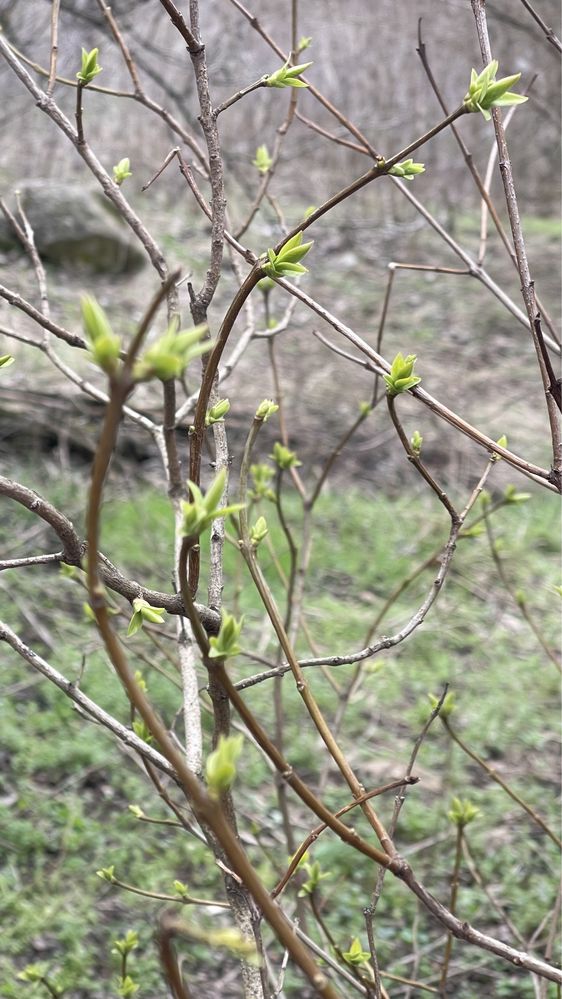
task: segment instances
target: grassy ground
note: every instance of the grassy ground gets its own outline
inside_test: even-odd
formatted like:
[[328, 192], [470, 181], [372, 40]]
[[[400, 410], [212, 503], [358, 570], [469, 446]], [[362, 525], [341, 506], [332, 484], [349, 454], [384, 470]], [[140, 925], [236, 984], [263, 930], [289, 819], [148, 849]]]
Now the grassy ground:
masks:
[[[25, 985], [15, 976], [27, 963], [43, 962], [67, 996], [94, 999], [115, 995], [116, 960], [111, 943], [132, 928], [141, 939], [130, 964], [144, 999], [156, 999], [164, 993], [152, 933], [161, 903], [113, 888], [96, 877], [95, 870], [114, 864], [117, 877], [144, 890], [171, 893], [174, 878], [187, 882], [195, 895], [222, 900], [221, 876], [199, 844], [170, 828], [137, 821], [127, 806], [138, 805], [155, 818], [165, 814], [137, 764], [123, 755], [105, 732], [80, 718], [67, 700], [5, 649], [2, 658], [0, 825], [4, 858], [0, 875], [0, 914], [4, 928], [0, 960], [0, 994], [6, 999], [47, 993], [41, 985]], [[459, 705], [450, 720], [470, 747], [484, 757], [556, 828], [559, 749], [557, 722], [558, 675], [500, 584], [483, 535], [461, 541], [452, 575], [430, 617], [407, 643], [377, 658], [365, 669], [363, 683], [346, 716], [340, 741], [364, 783], [370, 787], [400, 776], [428, 709], [427, 694], [450, 684]], [[469, 799], [482, 811], [466, 833], [485, 883], [527, 941], [555, 903], [556, 848], [531, 820], [457, 748], [437, 721], [425, 742], [414, 772], [422, 778], [404, 806], [396, 842], [437, 897], [448, 899], [455, 834], [447, 815], [453, 795]], [[361, 648], [368, 628], [393, 587], [446, 538], [447, 524], [424, 495], [390, 500], [366, 489], [360, 494], [340, 489], [322, 499], [308, 585], [307, 624], [317, 649], [341, 652]], [[82, 611], [83, 591], [51, 570], [30, 569], [2, 574], [2, 616], [69, 678], [77, 678], [85, 656], [84, 691], [127, 722], [127, 705]], [[536, 491], [529, 502], [500, 509], [494, 523], [512, 586], [522, 589], [547, 641], [557, 643], [557, 500]], [[163, 589], [169, 589], [172, 528], [167, 500], [149, 486], [111, 493], [104, 512], [103, 549], [129, 573]], [[376, 921], [381, 967], [400, 975], [412, 973], [411, 953], [419, 954], [418, 977], [437, 981], [443, 945], [440, 929], [419, 913], [412, 895], [388, 878]], [[352, 936], [364, 937], [362, 911], [373, 887], [373, 869], [330, 835], [322, 836], [312, 854], [331, 875], [321, 884], [321, 906], [328, 926], [344, 950]], [[272, 776], [248, 743], [236, 796], [244, 839], [269, 886], [286, 861]], [[466, 999], [489, 996], [533, 997], [531, 979], [459, 944], [452, 954], [452, 993]], [[284, 682], [288, 756], [298, 771], [315, 785], [325, 767], [321, 748], [288, 677]], [[226, 606], [245, 615], [244, 647], [271, 656], [273, 647], [255, 596], [231, 548], [227, 558]], [[187, 973], [202, 995], [237, 995], [234, 960], [221, 953], [209, 962], [207, 948], [197, 943], [185, 948]], [[468, 871], [462, 870], [458, 912], [482, 928], [509, 940], [509, 934]], [[1, 533], [4, 551], [51, 550], [52, 538], [29, 538], [32, 518], [11, 506]], [[81, 522], [83, 480], [62, 481], [55, 469], [43, 469], [41, 490]], [[378, 632], [390, 633], [413, 614], [431, 583], [427, 571], [403, 594]], [[179, 704], [177, 688], [138, 659], [151, 693], [171, 725]], [[271, 689], [266, 683], [249, 689], [246, 699], [266, 726], [273, 722]], [[338, 694], [319, 670], [308, 676], [329, 719], [337, 710]], [[328, 769], [324, 797], [336, 809], [349, 798], [337, 775]], [[162, 661], [144, 636], [130, 640], [131, 653]], [[268, 509], [273, 546], [286, 569], [285, 542]], [[291, 802], [296, 841], [307, 833], [310, 820]], [[261, 669], [243, 654], [230, 671], [239, 678]], [[184, 910], [186, 919], [215, 926], [223, 917]], [[272, 585], [280, 592], [278, 573], [266, 550], [261, 559]], [[291, 976], [285, 984], [289, 996], [307, 995]], [[349, 666], [333, 673], [341, 689], [349, 682]], [[37, 486], [37, 470], [26, 469], [19, 478]], [[381, 800], [381, 815], [388, 820], [393, 803]], [[297, 530], [299, 512], [289, 499], [288, 509]], [[549, 923], [533, 946], [543, 951]]]

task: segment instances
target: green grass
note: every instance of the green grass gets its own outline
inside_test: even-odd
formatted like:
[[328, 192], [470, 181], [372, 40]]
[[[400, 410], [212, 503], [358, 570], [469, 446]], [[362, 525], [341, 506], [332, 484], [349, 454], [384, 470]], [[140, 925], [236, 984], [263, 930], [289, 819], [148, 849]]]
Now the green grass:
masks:
[[[108, 734], [78, 716], [68, 700], [4, 647], [3, 694], [0, 711], [4, 764], [0, 800], [0, 829], [5, 855], [0, 875], [0, 916], [4, 928], [0, 960], [0, 994], [7, 999], [46, 994], [39, 986], [23, 985], [15, 976], [28, 962], [44, 961], [68, 996], [95, 999], [115, 994], [116, 963], [111, 941], [135, 928], [141, 943], [130, 959], [143, 999], [162, 997], [163, 986], [152, 935], [160, 904], [118, 891], [96, 877], [95, 870], [114, 864], [119, 878], [149, 890], [169, 893], [174, 877], [187, 882], [195, 894], [223, 899], [222, 876], [201, 845], [173, 829], [139, 823], [127, 807], [137, 803], [152, 817], [166, 814], [138, 765], [122, 753]], [[450, 578], [425, 623], [406, 643], [381, 655], [365, 668], [362, 685], [349, 707], [340, 741], [364, 785], [371, 787], [401, 775], [428, 709], [427, 695], [449, 683], [458, 705], [451, 721], [470, 747], [493, 763], [534, 808], [556, 828], [558, 676], [499, 582], [483, 536], [461, 541]], [[397, 842], [429, 889], [447, 900], [455, 836], [446, 815], [453, 795], [471, 799], [483, 812], [467, 832], [483, 877], [527, 939], [555, 902], [556, 849], [529, 820], [449, 739], [438, 721], [423, 744], [416, 769], [421, 782], [411, 790], [401, 816]], [[306, 596], [307, 626], [318, 653], [360, 650], [377, 611], [406, 574], [447, 539], [447, 520], [422, 492], [416, 499], [361, 494], [342, 487], [327, 494], [320, 503]], [[51, 569], [36, 568], [2, 574], [10, 589], [2, 591], [2, 617], [70, 679], [77, 679], [85, 656], [82, 690], [128, 724], [128, 704], [82, 611], [83, 590]], [[555, 497], [535, 491], [530, 503], [499, 510], [494, 522], [510, 580], [527, 593], [528, 605], [550, 644], [557, 645], [559, 600], [550, 585], [558, 582], [558, 505]], [[167, 498], [152, 488], [135, 486], [126, 491], [110, 490], [104, 510], [103, 550], [131, 576], [169, 591], [173, 553], [172, 519]], [[362, 911], [372, 892], [374, 872], [368, 862], [326, 832], [314, 846], [313, 855], [331, 875], [320, 887], [326, 921], [344, 950], [354, 934], [364, 939]], [[267, 884], [273, 885], [286, 860], [273, 777], [255, 749], [246, 742], [242, 775], [235, 792], [242, 831], [263, 843], [248, 848]], [[378, 912], [377, 935], [382, 966], [401, 975], [412, 969], [400, 960], [411, 952], [416, 902], [403, 886], [388, 876]], [[244, 647], [274, 658], [275, 644], [235, 547], [227, 548], [225, 606], [245, 616]], [[324, 754], [290, 678], [284, 678], [287, 756], [300, 774], [314, 785], [324, 766]], [[458, 981], [461, 999], [497, 994], [522, 999], [534, 995], [527, 978], [491, 959], [484, 962], [498, 980], [478, 976], [483, 955], [458, 944], [453, 959], [471, 971]], [[459, 914], [495, 935], [503, 933], [496, 914], [468, 874], [462, 874]], [[52, 538], [25, 540], [32, 517], [9, 505], [1, 538], [11, 555], [53, 547]], [[397, 602], [377, 633], [391, 634], [413, 615], [431, 585], [432, 571], [424, 573]], [[40, 490], [72, 514], [80, 530], [84, 486], [45, 472]], [[185, 947], [187, 976], [196, 983], [233, 964], [228, 954], [210, 957], [202, 944]], [[170, 724], [179, 706], [177, 689], [139, 660], [152, 698]], [[319, 669], [306, 674], [328, 720], [334, 717], [339, 697]], [[262, 683], [244, 695], [266, 728], [273, 724], [272, 687]], [[271, 505], [265, 506], [271, 540], [284, 572], [288, 569], [287, 546]], [[324, 797], [335, 810], [351, 797], [331, 766]], [[280, 603], [284, 593], [271, 555], [264, 545], [259, 558]], [[443, 951], [441, 945], [422, 958], [418, 977], [434, 977]], [[290, 798], [297, 842], [310, 830], [310, 817]], [[243, 654], [229, 668], [236, 679], [264, 669]], [[422, 915], [417, 946], [431, 945], [441, 933]], [[136, 650], [154, 658], [155, 650], [142, 634], [129, 642], [133, 664]], [[297, 504], [289, 496], [286, 509], [298, 538], [300, 518]], [[300, 978], [288, 977], [287, 995], [304, 995]], [[344, 687], [353, 667], [333, 670], [334, 679]], [[380, 799], [380, 815], [388, 822], [394, 800]], [[182, 915], [204, 925], [210, 917], [184, 909]], [[353, 817], [358, 830], [369, 836], [364, 819]], [[306, 640], [299, 640], [300, 656], [311, 654]], [[48, 628], [52, 650], [37, 635]], [[31, 485], [36, 472], [29, 469], [21, 477]], [[118, 620], [122, 635], [126, 629], [126, 615]]]

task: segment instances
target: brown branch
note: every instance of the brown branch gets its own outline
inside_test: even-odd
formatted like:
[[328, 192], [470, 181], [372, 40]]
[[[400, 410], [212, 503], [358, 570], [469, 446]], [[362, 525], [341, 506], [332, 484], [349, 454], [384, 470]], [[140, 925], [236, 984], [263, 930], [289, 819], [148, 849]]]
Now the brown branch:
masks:
[[[87, 554], [87, 545], [77, 534], [71, 521], [51, 504], [34, 491], [4, 476], [0, 476], [0, 495], [8, 496], [42, 519], [51, 526], [63, 544], [60, 561], [81, 569]], [[169, 614], [185, 616], [185, 609], [180, 595], [176, 594], [172, 595], [150, 589], [135, 581], [127, 578], [101, 553], [100, 558], [100, 576], [104, 585], [132, 602], [136, 597], [141, 596], [154, 606], [162, 606]], [[200, 604], [196, 604], [196, 611], [201, 621], [210, 634], [216, 634], [220, 626], [220, 618], [218, 613]]]
[[[418, 386], [410, 391], [411, 395], [420, 401], [441, 418], [491, 453], [497, 453], [515, 468], [538, 481], [544, 486], [558, 492], [559, 488], [551, 470], [547, 470], [523, 459], [503, 447], [463, 419], [424, 390]], [[388, 373], [390, 369], [389, 363], [363, 339], [298, 287], [281, 277], [276, 283], [305, 304], [313, 311], [347, 339], [373, 362], [373, 369], [380, 374]]]
[[54, 90], [56, 78], [56, 71], [58, 51], [58, 29], [60, 5], [60, 0], [52, 0], [51, 15], [51, 42], [48, 83], [47, 88], [47, 95], [51, 97]]
[[559, 52], [562, 52], [562, 43], [551, 28], [546, 23], [534, 8], [528, 0], [521, 0], [521, 2], [544, 33], [546, 35], [547, 41], [553, 45]]
[[[499, 162], [508, 213], [521, 283], [521, 289], [544, 390], [551, 432], [553, 455], [553, 479], [560, 488], [562, 468], [562, 430], [555, 400], [550, 391], [549, 376], [536, 332], [535, 322], [537, 310], [534, 282], [531, 277], [521, 222], [510, 157], [500, 110], [493, 107], [492, 114], [499, 154]], [[484, 0], [471, 0], [483, 61], [486, 66], [493, 60], [489, 38]]]

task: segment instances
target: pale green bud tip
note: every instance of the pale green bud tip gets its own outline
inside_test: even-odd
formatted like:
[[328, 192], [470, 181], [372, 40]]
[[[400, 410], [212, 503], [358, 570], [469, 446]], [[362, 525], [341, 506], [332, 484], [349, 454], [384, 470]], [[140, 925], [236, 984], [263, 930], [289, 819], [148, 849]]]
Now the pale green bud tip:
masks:
[[132, 176], [132, 173], [130, 169], [130, 162], [129, 158], [122, 158], [117, 164], [113, 166], [113, 177], [115, 182], [119, 185], [128, 177]]
[[280, 469], [286, 470], [292, 467], [297, 467], [302, 464], [298, 459], [296, 453], [292, 451], [279, 442], [275, 442], [272, 454], [269, 456], [273, 459]]
[[153, 378], [158, 378], [164, 381], [179, 377], [191, 361], [210, 350], [212, 345], [208, 339], [203, 342], [203, 338], [208, 329], [207, 324], [200, 324], [194, 328], [178, 331], [174, 322], [168, 329], [145, 353], [135, 365], [133, 373], [136, 381], [144, 381]]
[[288, 60], [282, 67], [265, 79], [266, 86], [270, 87], [279, 88], [291, 87], [298, 88], [304, 88], [309, 85], [298, 78], [313, 64], [312, 62], [291, 66]]
[[350, 964], [354, 966], [359, 966], [369, 964], [371, 959], [371, 956], [369, 951], [364, 950], [359, 939], [357, 938], [353, 938], [349, 950], [343, 953], [344, 959]]
[[264, 422], [266, 422], [270, 416], [274, 415], [279, 410], [279, 405], [272, 400], [268, 399], [264, 399], [257, 408], [255, 418]]
[[[439, 714], [442, 719], [447, 719], [455, 709], [456, 706], [455, 701], [455, 696], [454, 692], [447, 692], [440, 709]], [[439, 704], [440, 698], [432, 694], [428, 694], [428, 698], [431, 704], [432, 710], [435, 710]]]
[[221, 399], [209, 410], [207, 412], [204, 425], [209, 426], [220, 422], [224, 422], [224, 418], [230, 410], [230, 403], [228, 399]]
[[76, 75], [77, 79], [85, 86], [94, 79], [96, 75], [102, 71], [102, 67], [98, 63], [99, 48], [95, 48], [88, 52], [86, 49], [82, 48], [82, 54], [81, 69]]
[[0, 367], [7, 367], [11, 365], [14, 361], [14, 356], [8, 354], [0, 356]]
[[236, 776], [236, 763], [242, 751], [243, 739], [242, 734], [228, 737], [220, 736], [217, 747], [209, 756], [206, 763], [206, 778], [210, 793], [216, 796], [230, 788]]
[[224, 658], [236, 656], [242, 651], [239, 643], [244, 617], [237, 621], [234, 616], [223, 610], [220, 630], [218, 636], [212, 636], [209, 641], [210, 649], [209, 658]]
[[405, 358], [400, 352], [394, 359], [391, 366], [390, 374], [383, 376], [387, 386], [387, 392], [391, 397], [406, 391], [414, 387], [421, 382], [421, 378], [412, 374], [416, 359], [416, 355], [409, 355]]
[[388, 171], [388, 174], [402, 178], [411, 181], [417, 175], [425, 172], [425, 168], [424, 164], [414, 162], [413, 159], [408, 159], [391, 167]]
[[180, 897], [185, 898], [188, 894], [188, 886], [184, 883], [178, 880], [174, 880], [172, 884], [174, 889]]
[[141, 719], [138, 719], [132, 722], [132, 728], [137, 737], [148, 744], [150, 744], [153, 740], [153, 736], [145, 722]]
[[527, 97], [509, 91], [509, 87], [517, 83], [522, 74], [518, 73], [498, 80], [495, 79], [498, 68], [498, 60], [492, 60], [479, 75], [472, 68], [470, 85], [463, 102], [465, 109], [470, 112], [480, 111], [486, 120], [490, 120], [491, 116], [490, 108], [518, 105], [527, 101]]
[[307, 269], [299, 261], [308, 253], [313, 244], [313, 240], [303, 244], [303, 234], [301, 230], [285, 243], [277, 254], [273, 249], [268, 249], [267, 253], [268, 261], [262, 264], [263, 271], [270, 277], [293, 276], [306, 273]]
[[120, 338], [114, 334], [104, 311], [93, 296], [86, 295], [81, 298], [81, 308], [84, 327], [91, 344], [91, 351], [92, 357], [96, 364], [109, 375], [115, 373], [118, 365], [121, 346]]
[[452, 800], [452, 807], [448, 813], [448, 817], [457, 827], [461, 829], [482, 814], [479, 808], [473, 805], [467, 800], [462, 800], [456, 797]]
[[253, 547], [257, 548], [261, 542], [264, 540], [268, 533], [267, 523], [265, 517], [260, 516], [253, 527], [251, 528], [250, 537]]
[[258, 146], [254, 160], [252, 161], [252, 165], [256, 167], [260, 173], [264, 174], [268, 172], [273, 163], [273, 161], [269, 153], [266, 144]]
[[164, 619], [165, 609], [151, 606], [147, 601], [140, 597], [133, 600], [133, 606], [134, 612], [130, 621], [127, 633], [127, 637], [131, 637], [142, 627], [145, 622], [155, 624], [162, 624]]
[[304, 868], [308, 876], [307, 881], [303, 884], [299, 893], [300, 898], [313, 894], [321, 881], [331, 876], [331, 872], [322, 872], [320, 861], [308, 862], [308, 851], [299, 863], [299, 868]]
[[423, 440], [423, 436], [416, 430], [412, 436], [410, 442], [411, 447], [413, 452], [416, 456], [420, 456]]
[[114, 883], [116, 879], [115, 876], [115, 866], [111, 865], [110, 867], [100, 869], [95, 872], [98, 877], [110, 883]]

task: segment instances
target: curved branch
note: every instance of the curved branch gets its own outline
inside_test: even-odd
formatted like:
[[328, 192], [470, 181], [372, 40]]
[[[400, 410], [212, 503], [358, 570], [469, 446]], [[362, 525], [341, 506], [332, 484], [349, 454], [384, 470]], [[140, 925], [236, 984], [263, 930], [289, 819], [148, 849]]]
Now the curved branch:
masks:
[[[49, 560], [63, 562], [81, 569], [87, 550], [87, 546], [77, 533], [71, 521], [51, 504], [34, 491], [4, 476], [0, 476], [0, 495], [8, 496], [45, 521], [55, 532], [63, 544], [63, 550], [58, 557], [51, 556]], [[135, 598], [141, 596], [154, 606], [162, 606], [169, 614], [185, 616], [185, 609], [180, 595], [163, 593], [146, 587], [139, 583], [124, 576], [105, 555], [100, 555], [100, 575], [104, 585], [132, 602]], [[196, 603], [195, 608], [204, 627], [209, 634], [217, 634], [220, 627], [220, 614], [203, 605]]]

